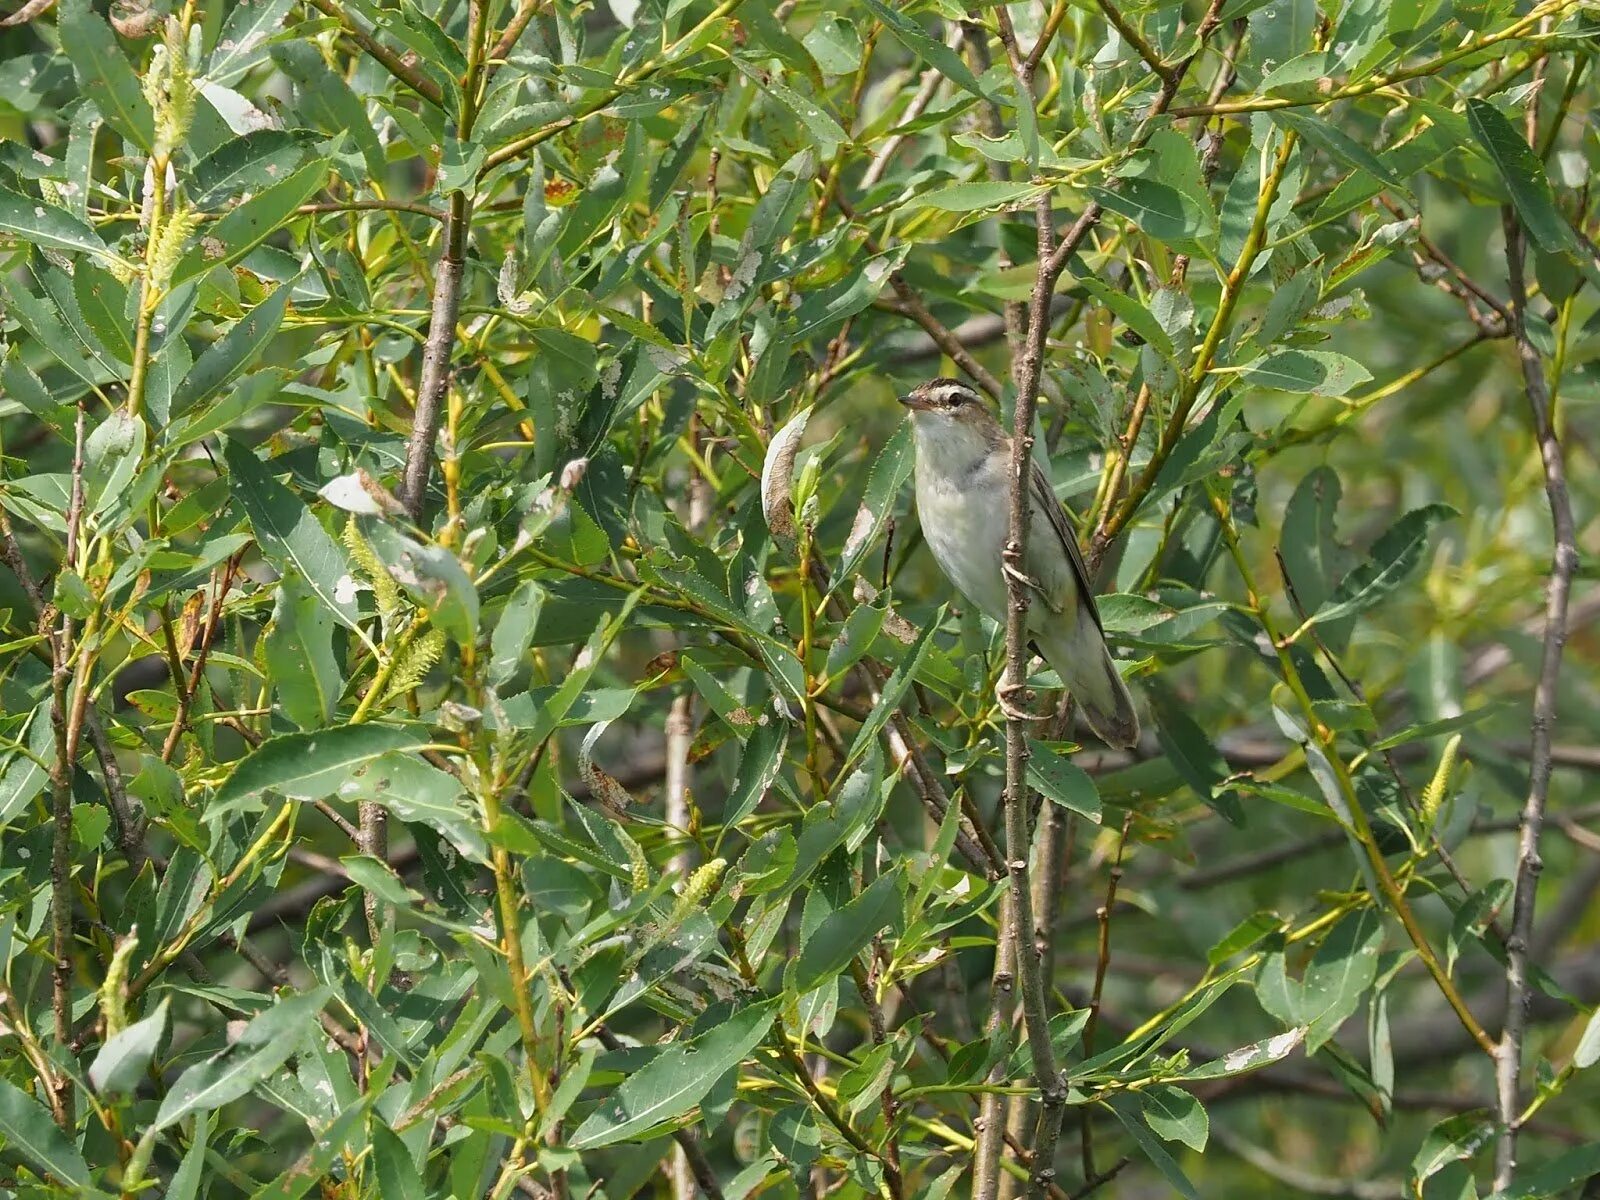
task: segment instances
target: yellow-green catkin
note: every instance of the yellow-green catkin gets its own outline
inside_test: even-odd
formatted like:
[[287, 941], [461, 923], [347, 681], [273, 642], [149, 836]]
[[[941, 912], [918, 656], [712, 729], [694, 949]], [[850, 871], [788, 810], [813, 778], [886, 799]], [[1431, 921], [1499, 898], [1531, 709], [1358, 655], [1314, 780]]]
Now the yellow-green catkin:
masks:
[[1444, 800], [1448, 794], [1462, 737], [1457, 733], [1446, 743], [1434, 775], [1422, 792], [1421, 805], [1424, 822], [1431, 827]]
[[420, 684], [434, 664], [441, 658], [446, 644], [444, 633], [434, 629], [413, 640], [402, 652], [383, 697], [385, 701], [405, 695]]
[[105, 1036], [107, 1040], [128, 1026], [126, 1004], [132, 955], [138, 944], [136, 927], [117, 943], [104, 980], [100, 989], [100, 1006], [105, 1022]]
[[356, 565], [372, 587], [380, 615], [388, 618], [400, 609], [400, 593], [398, 587], [359, 528], [356, 519], [352, 516], [345, 525], [342, 538]]

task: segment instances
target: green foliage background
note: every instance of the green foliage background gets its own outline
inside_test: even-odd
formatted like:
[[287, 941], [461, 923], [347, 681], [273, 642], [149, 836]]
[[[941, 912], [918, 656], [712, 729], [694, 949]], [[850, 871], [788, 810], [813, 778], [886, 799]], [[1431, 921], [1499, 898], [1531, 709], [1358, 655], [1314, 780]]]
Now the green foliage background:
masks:
[[[1017, 1195], [1576, 1196], [1599, 1170], [1595, 833], [1596, 593], [1580, 568], [1549, 754], [1529, 734], [1555, 540], [1533, 415], [1552, 409], [1577, 521], [1573, 547], [1596, 550], [1593, 10], [1576, 0], [1218, 0], [1214, 6], [634, 0], [599, 5], [488, 0], [45, 1], [0, 28], [0, 608], [0, 1048], [0, 1184], [11, 1194], [243, 1196]], [[933, 374], [968, 374], [1010, 412], [1024, 329], [1047, 303], [1039, 441], [1102, 575], [1106, 623], [1148, 716], [1133, 757], [1030, 727], [1033, 847], [1002, 846], [1001, 634], [953, 598], [922, 549], [907, 489], [913, 448], [894, 397]], [[1037, 928], [1019, 939], [1042, 973], [1066, 1090], [1061, 1144], [1040, 1161], [1039, 1084], [1018, 1018], [1006, 878], [1028, 856]], [[1531, 758], [1554, 761], [1540, 875], [1517, 847]], [[1526, 987], [1512, 909], [1541, 884]], [[1502, 1043], [1508, 960], [1530, 1031]], [[1520, 1088], [1496, 1101], [1494, 1054], [1522, 1067]], [[1061, 238], [1071, 250], [1054, 290], [1034, 285]]]

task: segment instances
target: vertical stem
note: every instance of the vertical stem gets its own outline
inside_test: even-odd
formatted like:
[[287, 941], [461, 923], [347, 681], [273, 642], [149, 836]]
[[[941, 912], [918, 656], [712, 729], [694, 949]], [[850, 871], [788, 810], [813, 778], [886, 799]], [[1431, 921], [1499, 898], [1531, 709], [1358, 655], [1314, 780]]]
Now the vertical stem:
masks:
[[1510, 321], [1541, 458], [1555, 541], [1551, 573], [1546, 590], [1545, 626], [1540, 670], [1535, 689], [1531, 732], [1529, 785], [1520, 820], [1517, 869], [1514, 878], [1510, 934], [1506, 943], [1507, 1012], [1496, 1056], [1497, 1107], [1502, 1129], [1496, 1153], [1495, 1189], [1508, 1189], [1515, 1174], [1517, 1140], [1520, 1128], [1520, 1070], [1530, 997], [1529, 958], [1538, 878], [1542, 868], [1539, 846], [1552, 768], [1552, 727], [1556, 718], [1557, 685], [1567, 633], [1570, 588], [1578, 563], [1575, 523], [1566, 483], [1563, 453], [1554, 425], [1553, 399], [1540, 358], [1527, 333], [1523, 231], [1512, 207], [1502, 210], [1510, 295]]
[[[984, 1027], [985, 1039], [992, 1039], [1009, 1028], [1015, 1005], [1015, 985], [1017, 945], [1014, 892], [1008, 891], [1002, 899], [997, 932], [995, 965], [992, 977], [989, 1014]], [[997, 1200], [1000, 1186], [1000, 1159], [1006, 1132], [1005, 1096], [995, 1091], [985, 1091], [980, 1099], [973, 1170], [973, 1200]], [[987, 1084], [998, 1085], [1006, 1083], [1003, 1064], [997, 1064], [986, 1079]]]

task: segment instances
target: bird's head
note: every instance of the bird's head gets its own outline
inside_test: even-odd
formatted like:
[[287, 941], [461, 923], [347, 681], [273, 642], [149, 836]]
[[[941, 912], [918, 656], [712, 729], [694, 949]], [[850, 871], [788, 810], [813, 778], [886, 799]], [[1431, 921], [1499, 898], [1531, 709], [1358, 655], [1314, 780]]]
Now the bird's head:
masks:
[[994, 419], [980, 394], [967, 384], [951, 378], [937, 378], [919, 385], [900, 398], [900, 402], [923, 420], [944, 420], [980, 428], [994, 424]]

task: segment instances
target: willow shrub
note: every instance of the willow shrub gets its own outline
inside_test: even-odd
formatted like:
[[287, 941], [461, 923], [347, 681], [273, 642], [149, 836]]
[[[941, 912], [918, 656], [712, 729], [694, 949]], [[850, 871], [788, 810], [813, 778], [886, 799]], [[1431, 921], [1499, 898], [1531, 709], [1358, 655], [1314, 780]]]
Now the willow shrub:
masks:
[[[1537, 877], [1516, 845], [1553, 533], [1534, 430], [1543, 404], [1573, 430], [1578, 517], [1594, 512], [1591, 17], [1573, 0], [1241, 0], [1135, 7], [647, 0], [597, 6], [468, 0], [44, 3], [0, 29], [5, 749], [0, 764], [0, 1156], [14, 1194], [217, 1196], [747, 1195], [1294, 1194], [1558, 1196], [1600, 1167], [1590, 1064], [1594, 872], [1559, 829], [1542, 840], [1550, 925], [1512, 926]], [[966, 374], [1011, 409], [1022, 331], [1046, 303], [1038, 440], [1104, 582], [1103, 617], [1149, 716], [1139, 755], [1116, 756], [1030, 721], [1035, 925], [995, 953], [1018, 847], [1000, 844], [1002, 638], [949, 592], [920, 545], [908, 492], [913, 447], [894, 397], [935, 374]], [[1038, 966], [1065, 1090], [1058, 1152], [1039, 1161], [1041, 1090], [1015, 1013], [1018, 969]], [[1572, 806], [1593, 717], [1594, 645], [1575, 636], [1561, 684], [1551, 812]], [[1535, 1023], [1502, 1041], [1508, 970]], [[1036, 297], [1041, 249], [1063, 269]]]

